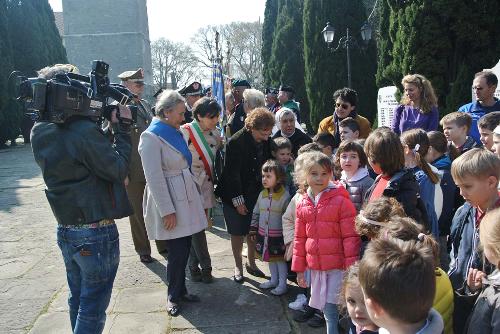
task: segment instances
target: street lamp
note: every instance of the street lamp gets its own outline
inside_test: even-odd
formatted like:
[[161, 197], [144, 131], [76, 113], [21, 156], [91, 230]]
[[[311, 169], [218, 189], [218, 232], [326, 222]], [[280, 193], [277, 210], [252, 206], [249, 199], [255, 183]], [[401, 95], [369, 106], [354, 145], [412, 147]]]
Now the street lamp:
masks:
[[[338, 46], [334, 48], [332, 47], [335, 35], [335, 28], [328, 22], [324, 29], [321, 32], [323, 36], [325, 41], [330, 49], [335, 52], [341, 47], [346, 49], [348, 82], [348, 87], [351, 87], [351, 75], [350, 52], [350, 46], [356, 46], [360, 47], [356, 41], [349, 33], [349, 28], [346, 28], [346, 35], [339, 38]], [[367, 45], [371, 39], [372, 35], [372, 29], [369, 23], [365, 22], [360, 30], [362, 41]]]

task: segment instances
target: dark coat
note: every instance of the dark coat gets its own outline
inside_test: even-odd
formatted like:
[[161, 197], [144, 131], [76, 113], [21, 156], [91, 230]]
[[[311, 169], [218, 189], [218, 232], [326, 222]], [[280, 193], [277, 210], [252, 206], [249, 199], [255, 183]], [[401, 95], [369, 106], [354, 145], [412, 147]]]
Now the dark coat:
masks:
[[456, 185], [451, 175], [451, 159], [446, 155], [444, 155], [432, 162], [432, 165], [438, 169], [441, 177], [440, 185], [443, 193], [443, 205], [441, 215], [438, 220], [440, 236], [445, 236], [450, 234], [451, 224], [456, 211], [464, 202]]
[[241, 102], [234, 107], [234, 112], [229, 123], [228, 124], [228, 128], [229, 126], [231, 136], [234, 135], [244, 127], [245, 120], [246, 118], [246, 114], [244, 110], [244, 101], [242, 100]]
[[33, 152], [36, 162], [40, 166], [46, 186], [45, 193], [58, 224], [70, 225], [86, 224], [99, 221], [103, 219], [115, 219], [130, 216], [133, 212], [127, 197], [124, 181], [128, 173], [131, 145], [129, 132], [113, 123], [114, 143], [110, 143], [102, 130], [88, 118], [79, 118], [61, 125], [47, 122], [37, 122], [32, 129], [31, 138]]
[[[403, 169], [394, 174], [389, 181], [383, 193], [383, 196], [392, 197], [394, 198], [402, 205], [405, 212], [408, 216], [414, 219], [421, 224], [428, 230], [430, 230], [430, 225], [424, 203], [420, 197], [420, 188], [412, 171], [407, 169]], [[369, 200], [373, 191], [380, 180], [380, 176], [378, 176], [371, 187], [367, 191], [365, 195], [365, 203]]]
[[229, 205], [233, 205], [232, 199], [243, 195], [247, 209], [251, 212], [253, 210], [259, 194], [262, 189], [261, 170], [263, 163], [267, 160], [272, 158], [272, 145], [273, 141], [269, 138], [266, 142], [263, 142], [263, 155], [260, 161], [257, 156], [257, 144], [248, 130], [244, 128], [231, 137], [226, 147], [225, 165], [215, 193], [225, 203]]
[[[294, 158], [298, 157], [298, 152], [299, 148], [306, 144], [311, 143], [312, 139], [306, 134], [297, 128], [294, 133], [291, 137], [286, 137], [291, 141], [292, 145], [292, 153]], [[281, 132], [281, 130], [278, 130], [273, 137], [273, 139], [280, 137], [284, 137]]]

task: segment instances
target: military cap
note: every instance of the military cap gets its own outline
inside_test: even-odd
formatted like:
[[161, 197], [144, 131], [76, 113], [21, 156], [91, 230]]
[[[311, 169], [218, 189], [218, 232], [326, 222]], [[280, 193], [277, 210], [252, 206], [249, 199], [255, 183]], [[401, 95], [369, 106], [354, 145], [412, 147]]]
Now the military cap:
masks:
[[241, 79], [233, 79], [232, 82], [232, 86], [235, 87], [242, 87], [240, 86], [251, 88], [251, 86], [248, 82], [247, 80]]
[[143, 70], [144, 69], [140, 68], [136, 70], [126, 71], [118, 75], [118, 78], [122, 80], [122, 81], [139, 82], [143, 83], [144, 81], [144, 75]]
[[160, 88], [153, 96], [153, 97], [157, 98], [164, 90], [164, 88]]
[[290, 86], [285, 85], [281, 85], [279, 88], [279, 91], [289, 92], [293, 94], [294, 93], [295, 93], [294, 89]]
[[178, 91], [182, 96], [186, 96], [201, 95], [202, 93], [202, 84], [196, 81], [192, 83], [191, 84], [184, 87]]
[[265, 90], [265, 94], [268, 95], [273, 95], [277, 96], [278, 94], [278, 90], [276, 88], [268, 87]]

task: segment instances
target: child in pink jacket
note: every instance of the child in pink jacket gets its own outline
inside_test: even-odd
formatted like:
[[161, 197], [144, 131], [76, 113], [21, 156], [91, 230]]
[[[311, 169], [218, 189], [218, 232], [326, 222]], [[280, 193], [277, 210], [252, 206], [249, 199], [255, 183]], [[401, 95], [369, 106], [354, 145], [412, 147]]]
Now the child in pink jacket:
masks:
[[307, 153], [302, 171], [309, 187], [307, 193], [297, 205], [292, 264], [292, 270], [297, 272], [297, 280], [300, 286], [305, 287], [304, 270], [311, 269], [311, 297], [309, 303], [311, 307], [323, 310], [327, 324], [327, 334], [338, 334], [338, 314], [339, 294], [344, 270], [358, 259], [361, 244], [361, 240], [354, 228], [354, 219], [356, 215], [356, 210], [345, 188], [338, 186], [332, 182], [333, 170], [331, 159], [322, 153], [316, 152]]

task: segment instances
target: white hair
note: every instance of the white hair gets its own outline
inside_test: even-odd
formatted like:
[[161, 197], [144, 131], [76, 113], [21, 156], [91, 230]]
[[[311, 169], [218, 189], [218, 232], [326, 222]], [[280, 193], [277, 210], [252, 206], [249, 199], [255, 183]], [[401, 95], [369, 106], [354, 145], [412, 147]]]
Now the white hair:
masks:
[[296, 114], [291, 109], [287, 108], [281, 108], [280, 110], [281, 112], [279, 116], [279, 117], [278, 121], [281, 122], [281, 121], [284, 117], [291, 116], [293, 117], [294, 121], [296, 121]]
[[250, 111], [256, 108], [261, 107], [265, 107], [265, 96], [261, 91], [254, 89], [245, 89], [244, 93], [243, 91], [243, 96], [244, 102], [248, 109]]
[[162, 115], [159, 113], [173, 109], [177, 104], [186, 102], [185, 101], [185, 100], [177, 91], [173, 90], [164, 90], [158, 98], [157, 102], [155, 107], [156, 115]]

